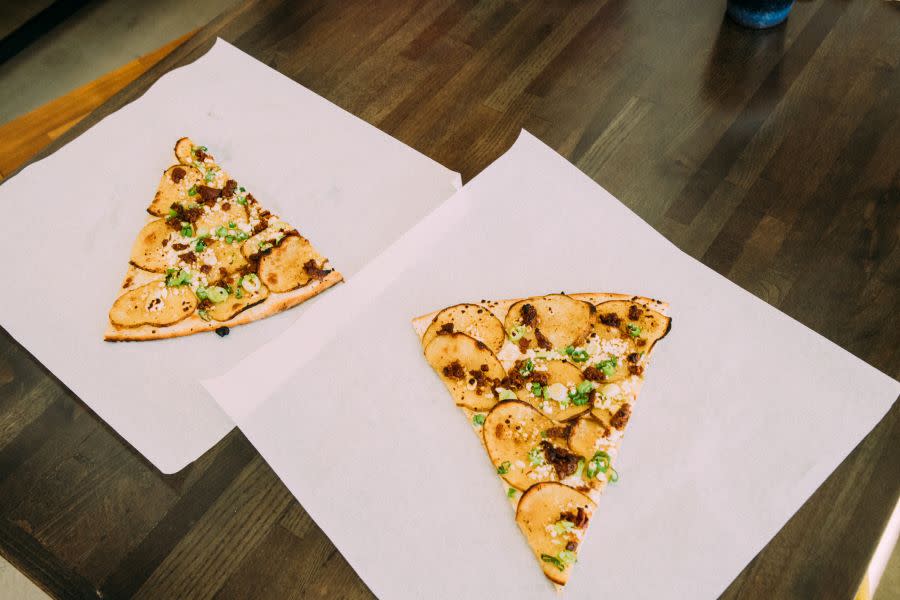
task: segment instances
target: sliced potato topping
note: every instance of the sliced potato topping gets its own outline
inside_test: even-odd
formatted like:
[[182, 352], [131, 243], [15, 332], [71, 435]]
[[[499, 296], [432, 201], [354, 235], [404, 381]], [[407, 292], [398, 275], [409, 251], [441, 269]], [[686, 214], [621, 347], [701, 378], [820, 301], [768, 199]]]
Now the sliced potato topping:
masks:
[[497, 403], [485, 419], [482, 432], [487, 451], [499, 475], [515, 488], [523, 490], [538, 482], [557, 480], [556, 473], [552, 465], [547, 464], [541, 446], [548, 430], [554, 427], [554, 423], [528, 404], [517, 400], [510, 400]]
[[244, 286], [243, 277], [233, 273], [220, 283], [228, 286], [231, 290], [227, 298], [222, 302], [212, 304], [206, 311], [208, 316], [217, 321], [227, 321], [243, 311], [265, 300], [270, 293], [266, 286], [259, 283], [258, 278], [255, 274], [248, 275], [248, 284]]
[[[201, 260], [205, 259], [207, 264], [211, 267], [207, 278], [210, 283], [220, 281], [224, 277], [243, 270], [249, 265], [245, 258], [240, 250], [240, 245], [236, 243], [230, 244], [222, 240], [210, 242], [209, 247], [212, 253], [212, 257], [208, 254], [201, 255]], [[223, 276], [222, 268], [225, 272]]]
[[596, 452], [600, 449], [600, 442], [608, 437], [610, 431], [609, 427], [605, 425], [591, 415], [587, 414], [577, 419], [568, 432], [568, 446], [574, 452], [584, 457], [593, 457]]
[[189, 286], [167, 287], [164, 280], [157, 280], [126, 292], [115, 301], [109, 313], [110, 322], [121, 327], [136, 327], [142, 325], [166, 326], [179, 322], [194, 312], [198, 303], [197, 298]]
[[601, 303], [596, 306], [596, 313], [593, 322], [594, 331], [602, 340], [619, 339], [626, 340], [636, 353], [646, 353], [650, 351], [654, 344], [668, 333], [672, 319], [637, 302], [620, 300], [614, 300]]
[[631, 415], [632, 408], [630, 403], [626, 403], [614, 409], [600, 408], [593, 408], [591, 413], [603, 426], [613, 430], [624, 430]]
[[271, 244], [274, 246], [275, 242], [286, 233], [295, 230], [292, 226], [283, 222], [279, 221], [270, 225], [264, 230], [248, 238], [242, 245], [242, 251], [245, 257], [249, 258], [255, 254], [259, 253], [266, 244]]
[[168, 168], [163, 174], [153, 201], [147, 209], [149, 213], [155, 216], [166, 217], [173, 203], [185, 204], [188, 192], [192, 187], [203, 183], [203, 177], [199, 170], [193, 166], [175, 165]]
[[560, 585], [565, 585], [576, 560], [578, 549], [595, 508], [594, 502], [587, 496], [567, 486], [553, 482], [535, 484], [522, 495], [517, 508], [516, 520], [548, 579]]
[[443, 310], [435, 316], [422, 338], [423, 348], [437, 335], [456, 332], [460, 332], [486, 344], [493, 353], [498, 353], [503, 345], [505, 338], [503, 324], [487, 309], [475, 304], [459, 304]]
[[[590, 410], [592, 395], [588, 392], [579, 393], [579, 388], [585, 381], [580, 370], [573, 364], [560, 360], [539, 361], [531, 373], [523, 378], [510, 377], [510, 383], [518, 398], [524, 400], [539, 410], [547, 417], [556, 421], [565, 421]], [[581, 387], [588, 387], [588, 383]]]
[[192, 148], [193, 150], [193, 143], [189, 138], [185, 137], [177, 140], [174, 150], [175, 155], [181, 164], [186, 165], [191, 165], [193, 161]]
[[296, 235], [292, 235], [283, 239], [280, 244], [271, 249], [268, 253], [263, 254], [259, 264], [259, 276], [272, 292], [286, 292], [308, 284], [313, 277], [324, 268], [325, 258], [318, 254], [306, 238]]
[[141, 229], [133, 245], [130, 258], [130, 262], [138, 268], [153, 272], [161, 273], [165, 272], [168, 265], [168, 248], [164, 245], [164, 241], [169, 239], [171, 231], [164, 219], [158, 219], [150, 222]]
[[480, 411], [489, 410], [497, 401], [495, 389], [505, 377], [506, 373], [501, 363], [486, 345], [462, 333], [454, 333], [435, 337], [424, 350], [426, 359], [442, 380], [458, 406]]
[[236, 226], [241, 223], [247, 223], [247, 212], [245, 208], [236, 202], [231, 202], [219, 200], [214, 207], [204, 210], [204, 214], [196, 221], [195, 226], [196, 231], [203, 232], [214, 235], [220, 227], [225, 229], [226, 235], [235, 234], [239, 231], [236, 227], [230, 229], [229, 224], [233, 224]]
[[504, 326], [506, 331], [515, 342], [520, 343], [521, 338], [527, 340], [528, 348], [535, 349], [554, 349], [582, 343], [590, 332], [594, 307], [590, 303], [575, 299], [563, 294], [554, 294], [546, 296], [529, 298], [515, 303], [510, 308], [505, 319]]

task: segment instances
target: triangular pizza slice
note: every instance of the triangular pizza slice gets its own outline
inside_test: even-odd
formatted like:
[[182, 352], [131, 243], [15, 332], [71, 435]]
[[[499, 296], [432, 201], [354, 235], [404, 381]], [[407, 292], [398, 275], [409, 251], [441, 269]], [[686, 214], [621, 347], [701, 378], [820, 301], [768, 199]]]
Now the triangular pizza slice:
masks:
[[265, 318], [299, 304], [341, 281], [342, 277], [297, 229], [263, 207], [248, 190], [219, 166], [205, 146], [197, 146], [188, 138], [181, 138], [175, 145], [176, 164], [165, 170], [154, 198], [147, 211], [151, 215], [133, 243], [128, 269], [120, 292], [109, 313], [109, 325], [104, 338], [109, 341], [135, 341], [170, 338], [214, 330], [222, 336], [232, 327]]
[[412, 322], [423, 344], [424, 354], [480, 438], [502, 482], [521, 528], [545, 575], [557, 586], [565, 586], [599, 497], [605, 486], [619, 479], [614, 465], [624, 431], [628, 422], [655, 344], [668, 333], [671, 323], [665, 303], [647, 298], [603, 293], [555, 294], [516, 300], [488, 301], [460, 304], [419, 317]]

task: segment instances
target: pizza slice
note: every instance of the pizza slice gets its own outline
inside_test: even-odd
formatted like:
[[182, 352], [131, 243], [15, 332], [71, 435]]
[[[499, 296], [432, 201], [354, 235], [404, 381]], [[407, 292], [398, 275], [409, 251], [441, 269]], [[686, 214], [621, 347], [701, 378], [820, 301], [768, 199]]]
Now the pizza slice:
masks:
[[498, 474], [515, 513], [515, 518], [545, 574], [558, 588], [566, 584], [603, 488], [619, 479], [614, 463], [655, 344], [668, 333], [671, 323], [666, 304], [649, 298], [601, 293], [582, 294], [556, 294], [517, 300], [488, 301], [460, 304], [416, 318], [412, 323], [421, 340], [425, 356], [478, 435]]
[[256, 198], [219, 166], [205, 146], [196, 146], [189, 138], [181, 138], [175, 145], [176, 164], [165, 170], [154, 198], [147, 210], [150, 216], [135, 240], [121, 291], [109, 312], [109, 325], [104, 336], [107, 341], [135, 341], [172, 338], [212, 330], [224, 336], [231, 327], [252, 322], [291, 308], [341, 281], [342, 277], [297, 229], [263, 207]]

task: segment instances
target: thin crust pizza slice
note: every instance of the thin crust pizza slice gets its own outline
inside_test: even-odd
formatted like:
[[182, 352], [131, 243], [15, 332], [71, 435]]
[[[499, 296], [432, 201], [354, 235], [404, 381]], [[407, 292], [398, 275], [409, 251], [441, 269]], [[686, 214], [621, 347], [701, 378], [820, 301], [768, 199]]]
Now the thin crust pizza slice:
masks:
[[259, 320], [293, 307], [342, 281], [342, 277], [297, 229], [262, 206], [247, 189], [218, 165], [205, 146], [197, 146], [188, 138], [180, 138], [173, 149], [178, 163], [164, 170], [156, 193], [147, 210], [149, 217], [133, 244], [129, 264], [121, 289], [109, 312], [109, 325], [104, 336], [107, 341], [137, 341], [172, 338], [207, 331], [228, 332], [228, 328]]
[[425, 357], [466, 417], [485, 448], [513, 508], [517, 522], [547, 578], [560, 588], [567, 583], [601, 492], [620, 477], [614, 466], [625, 429], [641, 388], [655, 344], [669, 332], [672, 323], [665, 303], [648, 298], [606, 293], [548, 295], [514, 300], [487, 301], [459, 304], [413, 319], [413, 325], [421, 341]]

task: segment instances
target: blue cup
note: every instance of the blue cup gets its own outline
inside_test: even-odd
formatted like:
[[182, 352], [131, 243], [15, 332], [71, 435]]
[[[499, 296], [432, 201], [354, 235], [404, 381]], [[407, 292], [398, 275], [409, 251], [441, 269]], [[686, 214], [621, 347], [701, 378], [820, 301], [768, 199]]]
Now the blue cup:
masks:
[[739, 24], [750, 28], [763, 29], [775, 26], [786, 20], [794, 4], [794, 0], [728, 0], [727, 7], [727, 13], [730, 18]]

